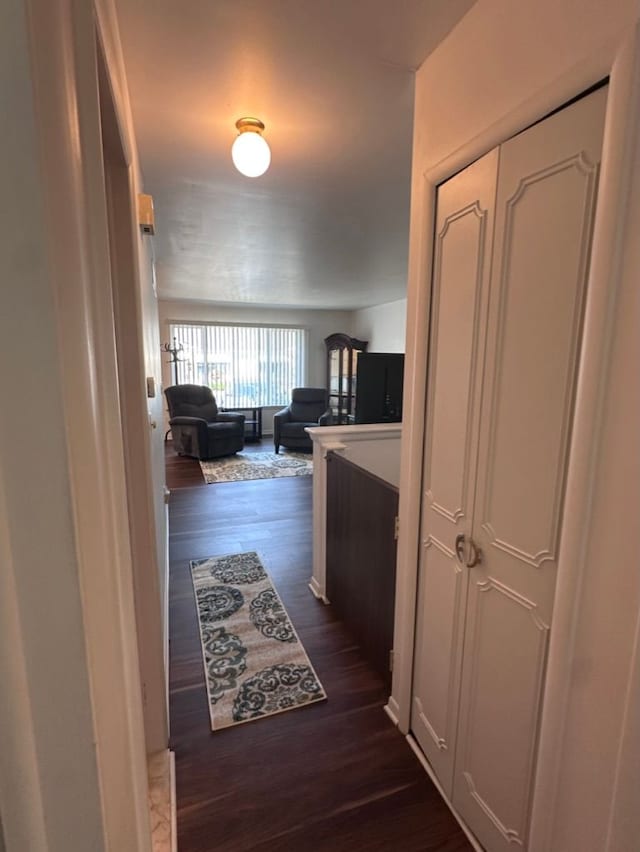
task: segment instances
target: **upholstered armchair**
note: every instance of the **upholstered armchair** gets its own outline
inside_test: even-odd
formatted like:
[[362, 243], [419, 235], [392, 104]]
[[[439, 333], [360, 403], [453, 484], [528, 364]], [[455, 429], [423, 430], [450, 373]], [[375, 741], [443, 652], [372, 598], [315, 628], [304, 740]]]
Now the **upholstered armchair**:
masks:
[[166, 387], [165, 392], [169, 410], [171, 433], [176, 452], [181, 455], [193, 456], [198, 459], [208, 459], [235, 453], [244, 448], [244, 415], [233, 412], [219, 412], [213, 393], [209, 387], [188, 384]]
[[274, 438], [275, 452], [278, 453], [281, 445], [289, 449], [312, 450], [312, 442], [309, 436], [305, 431], [305, 427], [331, 425], [332, 417], [328, 402], [328, 391], [323, 388], [294, 388], [292, 392], [292, 398], [289, 405], [274, 415]]

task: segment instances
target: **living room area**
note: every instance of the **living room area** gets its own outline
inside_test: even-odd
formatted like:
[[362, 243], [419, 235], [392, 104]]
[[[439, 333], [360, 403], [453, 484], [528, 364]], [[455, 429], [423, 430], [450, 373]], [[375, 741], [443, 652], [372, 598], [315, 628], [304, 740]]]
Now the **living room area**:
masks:
[[310, 309], [240, 307], [232, 308], [209, 303], [159, 299], [159, 338], [166, 347], [178, 346], [177, 366], [172, 355], [163, 356], [162, 381], [164, 389], [174, 384], [207, 384], [212, 390], [220, 409], [245, 411], [248, 420], [253, 419], [256, 406], [261, 409], [260, 437], [273, 436], [273, 415], [290, 402], [291, 390], [296, 387], [328, 388], [328, 355], [325, 340], [336, 332], [364, 342], [368, 353], [403, 353], [405, 344], [406, 297], [394, 301], [353, 311]]

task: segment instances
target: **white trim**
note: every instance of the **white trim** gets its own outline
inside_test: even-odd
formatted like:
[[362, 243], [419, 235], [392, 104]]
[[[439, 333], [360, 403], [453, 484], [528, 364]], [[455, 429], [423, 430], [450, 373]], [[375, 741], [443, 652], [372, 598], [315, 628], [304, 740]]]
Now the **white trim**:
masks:
[[30, 27], [35, 119], [41, 145], [40, 156], [41, 183], [46, 201], [43, 235], [48, 251], [47, 272], [56, 306], [55, 329], [56, 347], [50, 356], [60, 363], [60, 395], [68, 454], [69, 511], [75, 542], [75, 566], [79, 578], [91, 715], [101, 810], [101, 827], [105, 849], [150, 851], [143, 713], [133, 600], [133, 586], [117, 378], [113, 340], [114, 333], [99, 112], [96, 27], [107, 18], [110, 26], [100, 33], [104, 44], [118, 38], [112, 0], [80, 4], [64, 0], [29, 0], [26, 7]]
[[576, 662], [571, 638], [579, 605], [580, 554], [588, 537], [589, 507], [601, 411], [602, 382], [606, 377], [609, 320], [616, 304], [616, 286], [620, 256], [620, 211], [625, 210], [625, 196], [629, 183], [629, 151], [639, 116], [639, 98], [634, 95], [636, 74], [633, 58], [637, 53], [635, 26], [624, 45], [608, 43], [561, 77], [439, 163], [426, 168], [421, 198], [412, 199], [412, 250], [408, 293], [404, 425], [401, 460], [400, 514], [403, 520], [399, 539], [394, 647], [396, 663], [389, 705], [397, 709], [398, 726], [403, 733], [409, 733], [416, 597], [425, 391], [429, 326], [429, 293], [435, 202], [437, 185], [496, 145], [611, 73], [602, 166], [609, 183], [599, 201], [596, 220], [576, 414], [579, 424], [572, 437], [553, 631], [544, 703], [531, 833], [531, 852], [551, 852], [548, 839], [552, 824], [553, 802], [562, 759], [560, 747], [567, 702], [566, 686]]
[[[435, 199], [436, 183], [425, 180], [422, 187], [421, 198], [412, 202], [412, 229], [417, 229], [416, 258], [410, 257], [410, 267], [417, 265], [416, 274], [409, 277], [407, 312], [407, 333], [403, 397], [403, 436], [401, 444], [400, 469], [399, 516], [402, 520], [398, 538], [394, 632], [394, 667], [389, 704], [395, 707], [400, 731], [405, 734], [409, 733], [415, 626], [418, 553], [419, 546], [426, 377], [430, 318], [430, 286], [421, 282], [429, 282], [433, 255], [431, 241], [427, 236], [433, 234], [435, 226]], [[421, 210], [425, 222], [419, 221]]]
[[381, 424], [362, 424], [337, 426], [309, 427], [305, 430], [315, 442], [326, 445], [331, 441], [338, 440], [346, 444], [374, 439], [379, 440], [396, 440], [402, 433], [402, 423], [383, 423]]
[[[308, 586], [313, 595], [319, 600], [321, 600], [325, 605], [329, 605], [330, 601], [322, 591], [319, 582], [313, 575], [308, 584]], [[315, 553], [315, 547], [314, 550]]]
[[398, 725], [398, 718], [397, 711], [398, 709], [396, 704], [392, 697], [391, 697], [388, 702], [383, 708], [385, 712], [390, 719], [397, 728]]
[[177, 809], [176, 786], [175, 753], [169, 750], [170, 787], [171, 805], [171, 852], [177, 852], [178, 848], [177, 841]]
[[136, 203], [133, 187], [133, 169], [123, 164], [122, 126], [119, 107], [113, 100], [112, 76], [102, 48], [98, 49], [99, 81], [103, 135], [103, 158], [105, 177], [112, 297], [118, 368], [118, 376], [127, 497], [127, 510], [131, 548], [138, 649], [144, 696], [143, 707], [147, 753], [155, 753], [166, 748], [168, 739], [167, 688], [163, 651], [164, 626], [161, 598], [161, 563], [165, 553], [158, 550], [151, 449], [151, 420], [146, 397], [142, 288], [140, 278], [140, 239], [135, 215]]
[[164, 669], [166, 690], [165, 696], [167, 727], [168, 740], [170, 736], [170, 706], [169, 702], [170, 648], [170, 632], [169, 611], [170, 589], [170, 574], [169, 567], [170, 563], [169, 538], [169, 510], [170, 490], [165, 486], [164, 491], [165, 513], [165, 534], [164, 538], [165, 554], [165, 559], [164, 563], [165, 567], [163, 598], [164, 602], [163, 613], [163, 651]]
[[551, 850], [554, 808], [562, 765], [562, 746], [570, 696], [571, 675], [576, 659], [575, 634], [582, 603], [584, 567], [590, 539], [593, 492], [604, 411], [604, 399], [609, 371], [613, 317], [618, 299], [622, 259], [621, 247], [626, 221], [626, 211], [635, 141], [640, 115], [640, 46], [637, 28], [618, 53], [612, 68], [606, 118], [601, 175], [601, 190], [597, 205], [574, 421], [574, 430], [568, 470], [563, 527], [558, 560], [558, 576], [543, 709], [530, 841], [530, 850]]
[[[118, 142], [128, 169], [128, 201], [130, 220], [124, 223], [119, 208], [116, 217], [120, 243], [132, 250], [131, 267], [112, 270], [114, 296], [119, 287], [128, 302], [120, 313], [127, 319], [122, 331], [127, 347], [124, 358], [127, 363], [127, 375], [120, 377], [121, 404], [127, 415], [127, 437], [134, 437], [125, 462], [129, 473], [127, 514], [130, 522], [137, 629], [144, 700], [143, 708], [147, 751], [152, 754], [167, 747], [169, 732], [168, 652], [164, 647], [168, 642], [168, 601], [162, 606], [163, 586], [168, 583], [168, 514], [155, 513], [162, 496], [154, 491], [154, 443], [156, 450], [156, 466], [158, 434], [151, 432], [159, 414], [149, 411], [149, 401], [144, 395], [146, 370], [155, 368], [146, 362], [149, 354], [145, 349], [144, 330], [143, 288], [146, 282], [140, 280], [141, 261], [144, 251], [137, 222], [137, 195], [142, 182], [135, 141], [116, 11], [113, 0], [93, 0], [95, 8], [95, 29], [99, 44], [99, 62], [104, 68], [104, 78], [117, 124]], [[161, 364], [158, 350], [155, 377], [159, 388], [161, 382]], [[164, 450], [161, 454], [161, 474], [164, 481]], [[153, 246], [151, 242], [151, 275], [155, 276], [153, 265]], [[163, 526], [161, 539], [157, 534], [156, 525]], [[154, 321], [151, 316], [146, 316], [147, 323]]]
[[469, 829], [450, 801], [419, 746], [412, 735], [409, 734], [405, 737], [407, 742], [431, 780], [467, 838], [473, 849], [477, 852], [486, 852]]

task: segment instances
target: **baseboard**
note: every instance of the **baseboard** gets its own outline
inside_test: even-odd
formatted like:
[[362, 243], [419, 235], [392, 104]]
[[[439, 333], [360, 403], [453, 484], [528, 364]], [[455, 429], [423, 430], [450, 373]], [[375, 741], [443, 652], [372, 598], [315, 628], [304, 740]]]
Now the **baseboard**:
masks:
[[171, 852], [177, 852], [177, 807], [176, 788], [175, 765], [175, 754], [173, 751], [169, 751], [170, 784], [171, 788]]
[[412, 735], [408, 734], [406, 739], [410, 747], [415, 754], [444, 801], [448, 807], [473, 848], [477, 852], [486, 852], [483, 848], [457, 812], [444, 791], [441, 785], [419, 746]]
[[168, 731], [170, 731], [169, 690], [170, 641], [169, 620], [170, 571], [169, 568], [170, 563], [169, 544], [169, 507], [170, 491], [165, 484], [164, 491], [165, 517], [165, 539], [164, 543], [165, 547], [164, 560], [164, 584], [163, 593], [164, 597], [163, 620], [162, 630], [163, 632], [163, 643], [165, 686], [165, 698], [167, 725]]
[[325, 604], [329, 606], [330, 602], [327, 597], [323, 594], [321, 589], [315, 577], [312, 577], [308, 585], [308, 586], [315, 597], [323, 602]]
[[387, 703], [383, 708], [395, 726], [398, 727], [399, 725], [399, 706], [393, 697], [394, 696], [390, 696]]

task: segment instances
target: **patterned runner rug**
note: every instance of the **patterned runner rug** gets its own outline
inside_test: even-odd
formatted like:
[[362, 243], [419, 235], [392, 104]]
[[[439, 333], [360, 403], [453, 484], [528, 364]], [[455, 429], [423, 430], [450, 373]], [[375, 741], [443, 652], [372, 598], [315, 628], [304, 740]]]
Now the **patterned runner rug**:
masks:
[[201, 460], [200, 465], [207, 484], [223, 482], [307, 475], [311, 475], [313, 467], [312, 456], [307, 453], [298, 453], [289, 451], [284, 454], [277, 454], [269, 452], [238, 453], [232, 456], [208, 461]]
[[197, 606], [212, 730], [216, 730], [278, 713], [324, 699], [326, 695], [266, 570], [255, 552], [190, 561]]

